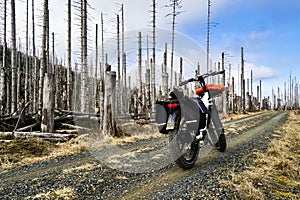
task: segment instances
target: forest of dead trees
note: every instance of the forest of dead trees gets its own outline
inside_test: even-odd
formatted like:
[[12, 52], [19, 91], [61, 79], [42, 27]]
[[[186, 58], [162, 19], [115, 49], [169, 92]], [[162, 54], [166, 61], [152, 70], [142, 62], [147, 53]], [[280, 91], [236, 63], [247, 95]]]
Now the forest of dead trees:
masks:
[[[179, 84], [183, 77], [184, 64], [182, 57], [177, 64], [174, 64], [174, 33], [176, 16], [180, 13], [177, 9], [181, 8], [179, 0], [170, 0], [170, 4], [172, 20], [172, 31], [171, 60], [169, 65], [167, 60], [168, 46], [166, 42], [164, 55], [156, 55], [156, 15], [156, 1], [152, 1], [151, 11], [152, 25], [152, 40], [151, 57], [143, 66], [142, 53], [142, 39], [141, 32], [137, 33], [138, 64], [137, 76], [131, 77], [127, 75], [126, 66], [126, 54], [124, 44], [124, 9], [122, 4], [120, 13], [116, 15], [117, 30], [115, 30], [117, 37], [116, 71], [112, 71], [112, 67], [108, 60], [104, 47], [104, 23], [103, 16], [101, 12], [101, 28], [96, 24], [96, 35], [95, 39], [89, 38], [88, 30], [88, 11], [91, 7], [86, 0], [75, 1], [67, 0], [67, 57], [65, 62], [55, 56], [55, 33], [50, 34], [49, 21], [49, 9], [48, 0], [44, 0], [43, 5], [42, 35], [37, 36], [36, 29], [36, 11], [34, 0], [26, 0], [26, 26], [25, 30], [16, 27], [15, 8], [18, 1], [12, 0], [2, 0], [1, 9], [1, 21], [2, 33], [0, 49], [0, 131], [5, 132], [11, 132], [15, 133], [36, 131], [44, 133], [52, 133], [56, 132], [73, 133], [80, 129], [84, 130], [99, 129], [106, 134], [119, 135], [118, 123], [125, 119], [135, 120], [141, 123], [150, 123], [154, 115], [155, 100], [164, 99], [168, 97], [168, 91]], [[244, 59], [244, 49], [241, 47], [241, 77], [218, 77], [213, 81], [225, 85], [227, 89], [223, 96], [217, 99], [221, 107], [220, 112], [225, 116], [231, 113], [248, 112], [264, 109], [288, 109], [299, 108], [299, 86], [296, 79], [291, 77], [283, 90], [277, 88], [272, 97], [263, 97], [262, 90], [262, 81], [254, 90], [252, 72], [250, 80], [245, 80]], [[79, 17], [80, 25], [80, 62], [76, 63], [72, 62], [72, 18], [73, 9]], [[88, 60], [88, 41], [94, 41], [95, 57], [93, 61]], [[215, 71], [225, 69], [225, 54], [221, 53], [221, 62], [216, 63]], [[17, 42], [16, 31], [26, 32], [26, 37]], [[157, 70], [156, 56], [163, 57], [162, 67]], [[41, 36], [41, 49], [36, 49], [36, 38]], [[241, 91], [235, 91], [237, 79], [239, 81]], [[190, 89], [185, 87], [186, 95], [193, 95]], [[179, 66], [178, 74], [173, 66]], [[201, 72], [199, 63], [198, 64], [197, 72]], [[161, 77], [156, 77], [158, 70]], [[11, 17], [8, 25], [7, 17]], [[89, 124], [88, 120], [95, 120]], [[31, 8], [31, 16], [28, 15]], [[8, 28], [10, 35], [7, 36]]]

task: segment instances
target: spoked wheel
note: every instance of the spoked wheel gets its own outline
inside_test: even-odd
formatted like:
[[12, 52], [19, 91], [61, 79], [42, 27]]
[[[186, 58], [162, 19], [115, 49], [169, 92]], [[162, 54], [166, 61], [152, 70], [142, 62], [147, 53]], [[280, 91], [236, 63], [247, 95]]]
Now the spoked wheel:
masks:
[[222, 130], [222, 132], [219, 137], [219, 141], [217, 142], [215, 146], [216, 146], [216, 147], [220, 152], [224, 152], [225, 151], [227, 146], [226, 139], [224, 132], [224, 130]]
[[184, 169], [189, 169], [193, 167], [197, 159], [199, 151], [199, 142], [195, 142], [193, 138], [195, 137], [190, 133], [187, 130], [186, 124], [184, 119], [181, 119], [180, 125], [176, 127], [173, 131], [169, 132], [169, 141], [171, 144], [171, 153], [173, 157], [173, 158], [178, 166]]

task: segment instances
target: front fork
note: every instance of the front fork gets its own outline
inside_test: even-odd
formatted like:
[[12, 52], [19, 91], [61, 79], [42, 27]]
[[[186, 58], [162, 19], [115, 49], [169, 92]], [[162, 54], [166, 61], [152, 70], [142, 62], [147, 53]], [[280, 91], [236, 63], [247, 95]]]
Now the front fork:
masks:
[[210, 111], [211, 119], [212, 124], [208, 127], [208, 142], [212, 145], [216, 145], [214, 144], [218, 143], [220, 135], [223, 134], [224, 134], [224, 128], [219, 116], [214, 100], [210, 100], [209, 111]]
[[[213, 145], [218, 142], [219, 138], [220, 135], [224, 133], [224, 128], [219, 116], [217, 109], [215, 105], [215, 101], [211, 99], [209, 99], [209, 115], [208, 113], [206, 128], [199, 130], [200, 133], [196, 138], [197, 141], [205, 139], [206, 136], [209, 142], [209, 143], [213, 144]], [[210, 134], [207, 134], [207, 130], [208, 132]]]

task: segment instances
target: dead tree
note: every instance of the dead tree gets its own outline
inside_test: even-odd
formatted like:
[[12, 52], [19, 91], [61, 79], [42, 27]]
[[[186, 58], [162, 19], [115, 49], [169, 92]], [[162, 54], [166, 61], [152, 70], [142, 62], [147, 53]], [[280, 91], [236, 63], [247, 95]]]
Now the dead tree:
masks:
[[156, 17], [156, 2], [157, 1], [153, 0], [152, 9], [153, 7], [152, 14], [152, 34], [152, 61], [150, 61], [151, 77], [151, 89], [152, 93], [151, 97], [152, 103], [151, 102], [152, 109], [154, 109], [155, 101], [156, 97], [155, 78], [156, 53]]
[[[222, 111], [225, 118], [227, 114], [227, 109], [226, 104], [227, 106], [226, 102], [227, 98], [227, 91], [225, 90], [222, 95], [222, 106], [223, 110]], [[225, 54], [223, 51], [222, 56], [222, 71], [225, 71]], [[225, 82], [225, 74], [224, 72], [222, 79], [222, 85], [226, 87]]]
[[25, 102], [27, 103], [29, 100], [29, 90], [30, 92], [29, 83], [29, 52], [28, 54], [29, 46], [29, 28], [29, 0], [27, 0], [26, 3], [26, 51], [25, 60], [26, 58], [25, 67]]
[[260, 83], [259, 90], [260, 90], [259, 92], [260, 96], [259, 94], [260, 101], [260, 104], [259, 109], [261, 109], [263, 101], [262, 94], [262, 82], [260, 79]]
[[104, 116], [103, 123], [104, 121], [103, 128], [103, 133], [107, 135], [113, 135], [113, 137], [116, 133], [115, 110], [115, 98], [116, 76], [116, 72], [112, 71], [106, 71], [105, 74], [105, 91], [104, 108]]
[[15, 0], [11, 0], [11, 61], [12, 77], [11, 96], [12, 94], [11, 109], [11, 113], [14, 113], [17, 109], [18, 102], [17, 101], [17, 60], [16, 41], [16, 26], [15, 21], [16, 23], [15, 16]]
[[122, 68], [123, 74], [122, 72], [123, 82], [123, 87], [122, 100], [123, 98], [122, 103], [123, 109], [121, 110], [125, 113], [127, 113], [128, 109], [128, 102], [127, 97], [128, 93], [127, 88], [127, 83], [126, 76], [127, 78], [126, 62], [126, 53], [123, 53], [122, 58]]
[[121, 99], [122, 105], [122, 112], [127, 113], [127, 94], [126, 71], [126, 61], [125, 44], [125, 33], [124, 29], [125, 29], [124, 11], [124, 7], [123, 3], [121, 9], [122, 33], [122, 47], [121, 51], [122, 59], [122, 95]]
[[43, 102], [43, 94], [44, 78], [44, 74], [47, 73], [48, 68], [47, 55], [47, 35], [47, 30], [49, 30], [47, 27], [49, 23], [47, 20], [48, 20], [48, 0], [44, 0], [44, 5], [43, 24], [42, 43], [42, 56], [40, 69], [39, 86], [39, 113], [42, 114]]
[[151, 84], [152, 94], [151, 101], [152, 99], [151, 105], [153, 110], [154, 108], [154, 107], [156, 99], [156, 94], [155, 79], [155, 64], [154, 64], [152, 59], [150, 59], [151, 75]]
[[[146, 106], [146, 110], [149, 111], [151, 103], [150, 98], [151, 94], [150, 89], [150, 69], [146, 69], [145, 79], [146, 85], [146, 103], [145, 101]], [[148, 113], [149, 116], [148, 117], [150, 118], [150, 113]]]
[[[122, 105], [121, 99], [121, 95], [122, 91], [121, 87], [121, 61], [120, 40], [120, 21], [118, 13], [117, 16], [117, 66], [118, 72], [117, 70], [118, 75], [117, 79], [117, 95], [116, 99], [117, 101], [117, 105]], [[120, 110], [119, 106], [117, 108], [118, 111], [120, 111], [119, 108]]]
[[6, 71], [5, 69], [7, 64], [7, 54], [6, 29], [6, 14], [7, 16], [6, 9], [7, 9], [6, 7], [7, 5], [6, 0], [2, 3], [4, 4], [3, 9], [3, 44], [2, 65], [0, 69], [0, 102], [1, 100], [0, 109], [0, 115], [2, 115], [5, 113], [7, 96], [6, 87], [6, 79], [7, 79], [5, 75]]
[[246, 108], [245, 91], [245, 86], [244, 71], [244, 50], [242, 46], [241, 49], [241, 90], [242, 106], [242, 112], [244, 112]]
[[32, 0], [32, 45], [33, 63], [33, 100], [32, 104], [33, 108], [33, 113], [35, 113], [38, 109], [38, 93], [37, 93], [39, 89], [38, 86], [38, 64], [36, 56], [35, 38], [35, 13], [34, 4], [34, 0]]
[[103, 18], [103, 14], [101, 11], [101, 37], [102, 53], [102, 63], [100, 73], [100, 78], [103, 79], [104, 74], [104, 70], [105, 64], [106, 64], [104, 60], [105, 56], [104, 47], [104, 25]]
[[162, 96], [165, 97], [168, 95], [168, 79], [169, 79], [167, 71], [167, 43], [165, 43], [164, 61], [163, 63], [162, 74]]
[[[184, 58], [180, 57], [180, 67], [179, 72], [180, 70], [179, 79], [179, 83], [183, 82], [182, 81], [183, 73], [183, 59]], [[177, 85], [176, 84], [176, 86], [177, 86]]]
[[95, 104], [95, 108], [98, 109], [99, 109], [98, 88], [98, 24], [96, 24], [95, 39], [95, 47], [96, 51], [95, 60], [94, 77], [94, 92]]
[[54, 132], [54, 98], [55, 87], [54, 84], [54, 74], [50, 73], [46, 73], [44, 77], [43, 97], [43, 108], [42, 113], [41, 128], [41, 132], [47, 132], [49, 133]]
[[[138, 81], [137, 85], [138, 89], [138, 98], [141, 98], [142, 94], [142, 47], [141, 32], [138, 32]], [[140, 103], [139, 105], [138, 112], [140, 113], [142, 111], [142, 107]]]
[[174, 54], [175, 36], [175, 24], [176, 24], [175, 20], [177, 15], [182, 13], [175, 10], [182, 8], [182, 6], [180, 6], [181, 0], [170, 0], [171, 3], [168, 5], [165, 6], [168, 7], [172, 7], [172, 13], [165, 15], [168, 16], [172, 15], [172, 39], [171, 56], [171, 75], [170, 84], [171, 90], [173, 87], [173, 75], [174, 67], [173, 69], [174, 61]]
[[43, 84], [39, 87], [42, 88], [42, 96], [43, 98], [41, 99], [42, 105], [41, 114], [42, 118], [41, 123], [41, 131], [44, 132], [53, 132], [54, 130], [54, 112], [55, 96], [54, 98], [55, 93], [54, 74], [51, 72], [53, 72], [50, 66], [49, 67], [48, 58], [49, 54], [47, 52], [47, 43], [49, 44], [50, 43], [46, 41], [50, 39], [46, 36], [50, 35], [46, 32], [50, 30], [49, 29], [48, 27], [49, 23], [48, 0], [44, 0], [44, 9], [43, 24], [42, 45], [42, 58], [41, 75], [40, 79], [44, 81], [40, 84]]
[[81, 112], [87, 112], [88, 107], [87, 102], [88, 104], [88, 93], [87, 88], [88, 90], [87, 83], [87, 37], [87, 0], [81, 0]]
[[72, 91], [71, 86], [72, 82], [71, 67], [71, 50], [72, 46], [71, 45], [72, 29], [71, 22], [72, 24], [71, 11], [71, 0], [68, 0], [68, 20], [67, 18], [68, 24], [68, 29], [67, 44], [68, 42], [67, 49], [67, 57], [68, 62], [67, 67], [67, 108], [68, 110], [72, 110]]

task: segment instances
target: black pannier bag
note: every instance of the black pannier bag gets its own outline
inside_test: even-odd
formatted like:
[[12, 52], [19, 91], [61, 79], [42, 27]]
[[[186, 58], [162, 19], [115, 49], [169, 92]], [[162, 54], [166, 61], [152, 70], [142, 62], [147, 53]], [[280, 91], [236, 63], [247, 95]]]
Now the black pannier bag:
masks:
[[203, 129], [205, 128], [207, 124], [208, 110], [200, 98], [196, 97], [196, 98], [189, 99], [191, 98], [184, 98], [183, 101], [183, 114], [187, 123], [187, 125], [190, 131], [194, 131], [198, 130]]
[[155, 122], [156, 122], [158, 126], [159, 132], [163, 134], [167, 134], [168, 133], [166, 129], [167, 125], [167, 121], [169, 116], [167, 115], [169, 115], [167, 111], [168, 111], [168, 109], [167, 104], [170, 102], [160, 101], [156, 101], [156, 109]]

